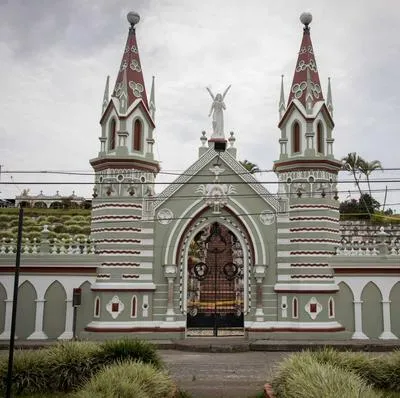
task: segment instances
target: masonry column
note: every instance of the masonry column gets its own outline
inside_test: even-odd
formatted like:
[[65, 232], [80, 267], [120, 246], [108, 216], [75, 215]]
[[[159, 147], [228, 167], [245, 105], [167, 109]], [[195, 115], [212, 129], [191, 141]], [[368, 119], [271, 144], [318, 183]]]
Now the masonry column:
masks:
[[167, 279], [168, 281], [167, 304], [166, 321], [174, 321], [174, 314], [175, 316], [173, 304], [174, 292], [174, 286], [173, 284], [177, 274], [177, 266], [175, 265], [164, 265], [164, 275]]
[[391, 331], [390, 307], [391, 300], [384, 300], [382, 301], [383, 311], [383, 317], [384, 329], [382, 333], [379, 337], [379, 339], [397, 339], [397, 338]]
[[27, 340], [41, 340], [48, 339], [47, 335], [43, 332], [43, 325], [44, 305], [46, 301], [47, 300], [41, 299], [37, 299], [36, 302], [36, 313], [35, 326], [35, 330], [31, 335], [27, 337]]
[[66, 301], [66, 314], [65, 327], [65, 331], [57, 338], [60, 340], [68, 340], [73, 339], [73, 311], [72, 298], [68, 298], [64, 301]]
[[362, 331], [362, 307], [361, 307], [363, 302], [360, 300], [356, 300], [352, 302], [354, 303], [355, 324], [355, 331], [352, 336], [352, 339], [368, 339], [368, 338]]
[[266, 265], [255, 265], [253, 269], [253, 274], [256, 280], [256, 309], [255, 314], [257, 323], [258, 322], [263, 322], [264, 320], [264, 314], [262, 306], [263, 306], [262, 301], [262, 282], [265, 276], [266, 269]]
[[13, 301], [12, 299], [8, 299], [4, 300], [6, 305], [5, 312], [5, 323], [4, 330], [0, 335], [0, 340], [8, 340], [10, 339], [11, 329], [12, 311]]

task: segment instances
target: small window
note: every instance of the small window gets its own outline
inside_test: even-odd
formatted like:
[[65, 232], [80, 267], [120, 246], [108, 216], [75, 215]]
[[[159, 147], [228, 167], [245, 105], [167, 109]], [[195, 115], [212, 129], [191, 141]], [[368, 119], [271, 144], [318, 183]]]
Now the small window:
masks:
[[321, 122], [319, 122], [317, 126], [317, 152], [323, 154], [324, 152], [323, 132], [323, 127]]
[[298, 300], [295, 296], [292, 301], [292, 317], [294, 318], [298, 318]]
[[136, 296], [133, 296], [131, 302], [131, 318], [136, 318], [137, 314], [137, 300]]
[[100, 317], [100, 298], [98, 297], [95, 298], [94, 307], [94, 317]]
[[142, 149], [142, 124], [139, 119], [136, 119], [135, 123], [134, 121], [133, 136], [133, 150], [137, 151], [141, 151]]
[[334, 300], [331, 296], [328, 303], [329, 313], [329, 318], [334, 318], [335, 316]]
[[116, 145], [116, 123], [115, 119], [112, 119], [110, 123], [109, 134], [109, 150], [114, 150]]
[[300, 126], [298, 122], [295, 122], [293, 126], [292, 135], [292, 152], [295, 153], [299, 153], [300, 151]]

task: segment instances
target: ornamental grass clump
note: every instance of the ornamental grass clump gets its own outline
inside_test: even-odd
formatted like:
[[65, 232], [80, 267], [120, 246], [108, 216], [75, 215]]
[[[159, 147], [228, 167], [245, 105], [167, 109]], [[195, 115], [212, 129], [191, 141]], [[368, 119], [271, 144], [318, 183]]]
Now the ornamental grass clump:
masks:
[[[17, 395], [25, 394], [45, 393], [48, 389], [49, 375], [51, 371], [51, 366], [50, 364], [47, 350], [30, 350], [26, 351], [20, 350], [15, 352], [12, 382], [12, 387], [13, 393]], [[8, 356], [4, 355], [0, 357], [0, 392], [4, 394], [6, 389], [6, 382], [8, 367]]]
[[354, 373], [359, 376], [375, 388], [393, 391], [400, 392], [400, 351], [395, 351], [386, 355], [372, 356], [368, 353], [338, 352], [331, 348], [327, 348], [323, 350], [310, 353], [311, 356], [318, 362], [322, 364], [329, 364]]
[[100, 351], [96, 354], [100, 362], [106, 364], [110, 364], [117, 361], [134, 360], [151, 364], [157, 368], [162, 368], [163, 366], [162, 361], [156, 350], [155, 346], [149, 342], [135, 339], [122, 339], [118, 340], [112, 340], [106, 341], [100, 345]]
[[314, 359], [310, 353], [302, 353], [300, 354], [295, 354], [286, 359], [279, 367], [277, 374], [272, 383], [273, 390], [277, 398], [335, 398], [339, 397], [354, 398], [383, 398], [382, 394], [373, 390], [363, 379], [354, 373], [350, 372], [328, 363], [320, 363]]
[[91, 379], [87, 383], [83, 388], [74, 395], [74, 398], [173, 398], [176, 393], [176, 386], [166, 372], [160, 370], [149, 364], [133, 361], [125, 361], [104, 368]]

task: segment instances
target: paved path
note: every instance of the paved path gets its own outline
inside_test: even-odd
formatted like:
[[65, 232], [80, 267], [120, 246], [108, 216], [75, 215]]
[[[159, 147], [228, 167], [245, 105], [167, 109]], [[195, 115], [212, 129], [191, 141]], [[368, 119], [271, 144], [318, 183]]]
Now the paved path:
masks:
[[290, 353], [274, 352], [240, 352], [226, 353], [192, 352], [173, 350], [159, 350], [159, 351], [169, 370], [171, 375], [180, 388], [192, 394], [194, 398], [241, 398], [254, 397], [263, 390], [263, 385], [272, 378], [273, 366]]

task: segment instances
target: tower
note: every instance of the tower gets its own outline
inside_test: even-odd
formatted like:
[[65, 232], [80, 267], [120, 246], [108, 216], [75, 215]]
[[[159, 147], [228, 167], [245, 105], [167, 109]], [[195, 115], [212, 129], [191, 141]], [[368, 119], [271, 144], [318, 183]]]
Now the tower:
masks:
[[151, 216], [152, 198], [154, 194], [154, 181], [159, 169], [159, 163], [153, 157], [155, 104], [154, 93], [154, 77], [151, 92], [150, 105], [147, 96], [137, 43], [136, 28], [140, 18], [137, 13], [131, 12], [126, 16], [130, 25], [127, 41], [113, 91], [109, 99], [109, 77], [107, 79], [100, 122], [101, 127], [100, 150], [97, 157], [89, 161], [95, 172], [95, 183], [93, 194], [91, 233], [99, 259], [96, 282], [92, 285], [93, 297], [93, 320], [85, 329], [90, 332], [124, 332], [132, 329], [132, 321], [136, 321], [136, 327], [151, 318], [150, 301], [155, 288], [152, 277], [153, 257], [153, 232]]
[[278, 294], [278, 320], [288, 325], [288, 329], [304, 334], [309, 333], [327, 338], [327, 333], [334, 338], [343, 328], [335, 319], [335, 300], [338, 289], [328, 260], [334, 254], [339, 238], [339, 205], [337, 201], [337, 176], [342, 163], [335, 159], [333, 153], [333, 109], [330, 82], [328, 89], [328, 101], [325, 102], [322, 91], [310, 33], [311, 14], [303, 13], [299, 19], [304, 24], [303, 35], [287, 104], [285, 105], [282, 82], [279, 105], [280, 151], [279, 160], [274, 162], [274, 169], [279, 179], [278, 194], [287, 204], [287, 208], [278, 218], [278, 237], [277, 280], [274, 291]]

